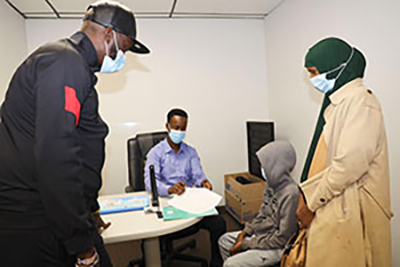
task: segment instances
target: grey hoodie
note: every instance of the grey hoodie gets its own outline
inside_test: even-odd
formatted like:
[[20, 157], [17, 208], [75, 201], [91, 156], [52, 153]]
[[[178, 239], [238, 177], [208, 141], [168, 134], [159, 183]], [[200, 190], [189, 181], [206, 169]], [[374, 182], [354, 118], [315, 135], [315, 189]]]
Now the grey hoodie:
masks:
[[250, 237], [243, 240], [242, 245], [242, 249], [282, 249], [288, 240], [297, 231], [297, 225], [295, 212], [298, 204], [299, 194], [298, 186], [292, 178], [290, 174], [294, 167], [296, 162], [296, 155], [294, 149], [290, 143], [285, 141], [275, 141], [264, 146], [257, 152], [257, 156], [267, 177], [267, 181], [264, 193], [264, 201], [260, 208], [258, 215], [250, 222], [246, 224], [244, 230]]

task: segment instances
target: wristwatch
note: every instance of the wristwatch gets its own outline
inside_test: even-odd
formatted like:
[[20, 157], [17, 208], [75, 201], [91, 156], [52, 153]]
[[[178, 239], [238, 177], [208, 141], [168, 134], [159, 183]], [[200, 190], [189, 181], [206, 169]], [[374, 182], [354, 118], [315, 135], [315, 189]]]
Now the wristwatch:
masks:
[[93, 250], [93, 255], [89, 258], [79, 258], [78, 256], [77, 260], [76, 267], [85, 266], [90, 267], [94, 266], [98, 263], [99, 259], [98, 252], [97, 254], [96, 250]]

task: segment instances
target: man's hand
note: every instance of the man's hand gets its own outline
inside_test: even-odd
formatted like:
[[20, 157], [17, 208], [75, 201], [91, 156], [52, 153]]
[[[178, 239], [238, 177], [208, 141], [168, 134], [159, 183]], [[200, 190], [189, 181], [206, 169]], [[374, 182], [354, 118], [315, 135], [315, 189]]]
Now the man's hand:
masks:
[[201, 186], [204, 188], [211, 190], [213, 189], [212, 186], [212, 184], [208, 181], [210, 180], [204, 179], [203, 179], [201, 183]]
[[[86, 252], [78, 254], [77, 257], [77, 261], [76, 266], [82, 267], [89, 266], [95, 266], [99, 261], [99, 257], [98, 255], [95, 247], [93, 247], [93, 248]], [[86, 261], [84, 262], [86, 263], [81, 263], [82, 260]]]
[[98, 228], [99, 234], [100, 234], [106, 230], [111, 224], [111, 222], [105, 223], [104, 221], [101, 217], [99, 213], [94, 213], [93, 215], [95, 219], [97, 228]]
[[185, 190], [186, 184], [182, 181], [181, 181], [177, 183], [168, 189], [168, 193], [171, 194], [175, 194], [180, 195], [185, 192]]
[[246, 234], [243, 230], [238, 236], [235, 244], [229, 251], [230, 255], [232, 256], [239, 253], [243, 250], [242, 247], [242, 241], [243, 241]]
[[314, 214], [308, 207], [305, 202], [303, 195], [304, 194], [300, 194], [298, 206], [296, 211], [296, 215], [298, 219], [298, 221], [300, 228], [309, 228], [310, 225], [313, 220], [315, 215]]

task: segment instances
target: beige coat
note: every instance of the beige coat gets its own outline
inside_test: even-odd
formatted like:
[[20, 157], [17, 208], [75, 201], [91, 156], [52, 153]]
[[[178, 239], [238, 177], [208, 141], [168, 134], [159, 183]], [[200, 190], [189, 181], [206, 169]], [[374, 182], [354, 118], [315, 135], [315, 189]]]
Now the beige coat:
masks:
[[307, 252], [307, 267], [362, 267], [366, 266], [383, 267], [391, 267], [391, 236], [390, 221], [391, 217], [389, 175], [388, 157], [386, 136], [380, 104], [372, 92], [362, 85], [362, 79], [355, 79], [330, 96], [331, 104], [325, 111], [324, 116], [326, 123], [317, 147], [310, 171], [311, 176], [307, 181], [301, 184], [308, 206], [316, 215], [310, 227]]

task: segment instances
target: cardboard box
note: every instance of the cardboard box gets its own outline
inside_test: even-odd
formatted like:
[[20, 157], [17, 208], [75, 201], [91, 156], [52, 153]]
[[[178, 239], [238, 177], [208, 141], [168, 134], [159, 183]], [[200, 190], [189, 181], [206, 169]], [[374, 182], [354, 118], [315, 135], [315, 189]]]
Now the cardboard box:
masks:
[[[248, 221], [252, 220], [257, 214], [261, 205], [263, 202], [264, 198], [263, 194], [265, 185], [264, 181], [246, 172], [242, 173], [228, 174], [224, 176], [225, 184], [225, 208], [239, 223], [243, 224]], [[247, 179], [252, 183], [249, 184], [242, 184], [238, 182], [235, 178], [241, 176]]]

